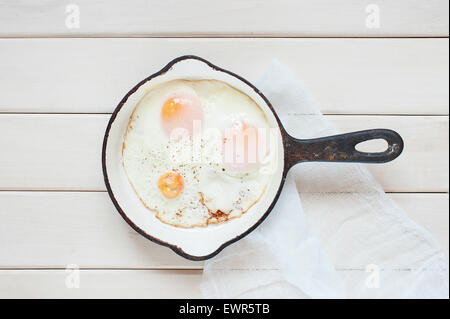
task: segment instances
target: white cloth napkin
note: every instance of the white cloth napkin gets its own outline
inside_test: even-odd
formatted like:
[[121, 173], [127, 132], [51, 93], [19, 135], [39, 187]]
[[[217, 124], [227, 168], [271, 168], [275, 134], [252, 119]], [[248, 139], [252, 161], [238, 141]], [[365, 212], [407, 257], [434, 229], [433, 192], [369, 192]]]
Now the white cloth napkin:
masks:
[[[282, 193], [275, 207], [267, 219], [250, 235], [223, 250], [220, 254], [205, 263], [201, 287], [204, 297], [210, 298], [449, 298], [449, 272], [445, 254], [429, 233], [409, 219], [405, 213], [386, 196], [379, 185], [363, 165], [340, 163], [302, 163], [294, 167], [289, 173]], [[255, 84], [272, 103], [288, 132], [295, 137], [308, 138], [332, 135], [338, 132], [321, 116], [317, 103], [287, 69], [275, 60]]]

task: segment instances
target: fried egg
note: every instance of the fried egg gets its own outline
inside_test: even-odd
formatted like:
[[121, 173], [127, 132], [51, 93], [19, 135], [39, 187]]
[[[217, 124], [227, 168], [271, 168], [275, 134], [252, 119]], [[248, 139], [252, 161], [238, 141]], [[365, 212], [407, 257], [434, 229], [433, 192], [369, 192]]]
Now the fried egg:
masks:
[[269, 145], [270, 126], [262, 110], [249, 96], [223, 82], [212, 80], [174, 80], [160, 84], [149, 90], [136, 106], [130, 118], [123, 142], [123, 167], [130, 183], [141, 202], [163, 222], [177, 227], [194, 227], [223, 222], [241, 216], [261, 198], [270, 179], [274, 165], [275, 155]]

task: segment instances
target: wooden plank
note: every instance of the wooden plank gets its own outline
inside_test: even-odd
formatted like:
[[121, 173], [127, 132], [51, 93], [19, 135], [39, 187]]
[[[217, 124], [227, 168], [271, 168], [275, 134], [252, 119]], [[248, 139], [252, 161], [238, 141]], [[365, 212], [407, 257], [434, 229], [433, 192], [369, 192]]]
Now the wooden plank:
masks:
[[449, 194], [433, 194], [389, 194], [390, 197], [401, 207], [407, 212], [408, 216], [431, 233], [442, 246], [447, 253], [447, 259], [449, 254]]
[[[403, 209], [408, 216], [410, 218], [430, 233], [442, 247], [446, 254], [447, 260], [449, 255], [449, 212], [448, 208], [449, 202], [449, 194], [423, 193], [389, 193], [388, 195], [397, 205]], [[339, 214], [340, 210], [345, 210], [342, 203], [354, 200], [354, 195], [350, 193], [336, 193], [330, 194], [325, 201], [324, 194], [318, 193], [301, 193], [302, 205], [305, 211], [306, 215], [309, 215], [312, 229], [314, 230], [314, 222], [321, 222], [319, 221], [314, 221], [314, 213], [319, 212], [316, 210], [325, 211], [331, 211]], [[344, 269], [350, 267], [350, 265], [334, 265]], [[321, 235], [328, 237], [324, 234], [317, 234]]]
[[[225, 2], [216, 0], [176, 1], [165, 2], [137, 0], [124, 2], [118, 1], [100, 1], [76, 0], [77, 9], [68, 6], [71, 2], [54, 2], [29, 0], [17, 2], [10, 0], [1, 2], [0, 13], [0, 36], [6, 37], [17, 36], [143, 36], [323, 36], [331, 37], [354, 36], [376, 37], [381, 36], [448, 36], [448, 2], [444, 0], [399, 0], [395, 1], [377, 0], [375, 10], [372, 1], [346, 0], [332, 0], [298, 1], [293, 0], [245, 1], [232, 0]], [[366, 20], [375, 15], [379, 15], [379, 24], [367, 24]], [[79, 24], [66, 23], [67, 18], [71, 19], [75, 15], [79, 15]]]
[[51, 193], [31, 192], [0, 192], [0, 216], [2, 221], [0, 225], [0, 267], [65, 267], [70, 264], [75, 264], [85, 268], [139, 267], [152, 268], [201, 268], [202, 264], [198, 262], [191, 262], [175, 254], [169, 249], [149, 241], [134, 231], [119, 215], [105, 192], [95, 193], [79, 193], [55, 192]]
[[[110, 115], [14, 114], [1, 114], [0, 119], [0, 148], [2, 152], [0, 159], [0, 190], [105, 190], [101, 166], [101, 149], [104, 131]], [[448, 192], [448, 171], [449, 155], [448, 116], [327, 116], [343, 133], [360, 129], [385, 127], [397, 130], [405, 139], [405, 149], [401, 157], [390, 163], [379, 165], [367, 165], [375, 177], [388, 192]]]
[[[201, 270], [195, 270], [102, 270], [81, 270], [79, 274], [79, 288], [67, 288], [66, 282], [73, 273], [62, 270], [0, 270], [0, 298], [198, 298], [202, 296], [199, 288], [201, 280]], [[448, 252], [448, 194], [390, 194], [390, 196], [404, 208], [408, 208], [409, 216], [416, 215], [414, 219], [421, 224], [427, 221], [429, 230], [435, 235], [431, 228], [440, 229], [441, 239], [446, 239]], [[442, 226], [438, 226], [439, 222], [443, 222], [447, 218], [445, 233]], [[83, 193], [84, 196], [98, 195], [90, 193]], [[47, 195], [54, 196], [55, 192]]]
[[[63, 270], [0, 270], [0, 298], [201, 298], [200, 284], [201, 280], [201, 271], [163, 270], [80, 270], [79, 275]], [[79, 277], [79, 281], [74, 280]]]
[[[132, 268], [201, 269], [202, 263], [188, 261], [176, 255], [168, 249], [153, 243], [139, 235], [126, 224], [116, 211], [105, 192], [0, 192], [0, 268], [64, 268], [70, 264], [75, 264], [82, 268]], [[449, 226], [448, 221], [448, 194], [389, 194], [406, 211], [408, 215], [434, 235], [448, 253]], [[303, 205], [306, 211], [314, 204], [315, 193], [302, 194]], [[330, 207], [334, 207], [332, 199], [336, 196], [330, 198]]]
[[105, 115], [8, 115], [2, 114], [0, 118], [0, 147], [2, 154], [0, 161], [0, 189], [52, 189], [65, 190], [69, 189], [84, 190], [105, 190], [101, 168], [101, 153], [102, 139], [109, 116]]
[[2, 39], [0, 43], [0, 84], [2, 91], [0, 98], [0, 112], [34, 112], [107, 113], [112, 111], [127, 91], [144, 78], [160, 69], [175, 57], [187, 54], [197, 54], [254, 82], [273, 59], [277, 58], [299, 78], [321, 105], [321, 111], [326, 114], [449, 114], [449, 60], [449, 39]]

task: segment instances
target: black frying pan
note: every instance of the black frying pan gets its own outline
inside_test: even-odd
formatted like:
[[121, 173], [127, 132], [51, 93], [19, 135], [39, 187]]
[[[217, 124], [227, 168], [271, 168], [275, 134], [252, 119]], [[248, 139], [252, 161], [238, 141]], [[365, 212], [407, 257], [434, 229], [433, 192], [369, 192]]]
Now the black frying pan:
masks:
[[[375, 129], [313, 139], [298, 139], [287, 134], [270, 102], [258, 89], [245, 79], [227, 70], [220, 68], [197, 56], [183, 56], [173, 60], [161, 70], [145, 79], [128, 92], [113, 112], [105, 133], [102, 154], [102, 164], [106, 188], [116, 208], [127, 223], [143, 236], [157, 243], [168, 247], [181, 256], [193, 260], [203, 260], [213, 257], [225, 247], [240, 239], [252, 231], [268, 216], [278, 199], [288, 171], [293, 166], [298, 163], [315, 161], [332, 162], [386, 163], [393, 160], [400, 155], [403, 149], [403, 141], [399, 134], [389, 129]], [[123, 138], [129, 118], [139, 100], [155, 85], [174, 79], [212, 79], [222, 81], [248, 95], [260, 106], [274, 129], [276, 127], [280, 161], [265, 192], [260, 200], [242, 216], [221, 224], [189, 229], [184, 229], [167, 225], [161, 222], [138, 200], [123, 171], [121, 154]], [[388, 145], [386, 151], [374, 153], [359, 152], [355, 147], [358, 143], [374, 139], [384, 139]]]

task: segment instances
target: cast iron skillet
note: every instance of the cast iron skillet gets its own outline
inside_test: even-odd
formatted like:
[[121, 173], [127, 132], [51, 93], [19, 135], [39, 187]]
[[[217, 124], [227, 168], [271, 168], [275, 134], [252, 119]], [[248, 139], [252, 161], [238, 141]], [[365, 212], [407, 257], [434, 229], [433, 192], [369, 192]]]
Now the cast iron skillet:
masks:
[[[117, 210], [129, 225], [139, 233], [150, 240], [172, 249], [176, 253], [190, 260], [205, 260], [218, 254], [222, 249], [253, 231], [269, 214], [277, 201], [289, 169], [297, 163], [311, 161], [340, 162], [382, 163], [394, 160], [403, 151], [403, 141], [399, 134], [389, 129], [374, 129], [308, 140], [295, 138], [287, 134], [270, 102], [259, 90], [246, 80], [231, 72], [216, 66], [202, 58], [193, 55], [179, 57], [173, 60], [161, 70], [145, 79], [128, 92], [113, 112], [105, 133], [102, 152], [102, 165], [105, 183], [109, 195]], [[272, 127], [276, 128], [278, 155], [277, 167], [265, 192], [260, 200], [242, 216], [220, 224], [187, 229], [175, 227], [162, 223], [148, 210], [140, 202], [129, 183], [122, 166], [122, 150], [123, 138], [130, 115], [138, 102], [153, 86], [174, 79], [213, 79], [225, 82], [246, 94], [261, 107]], [[389, 144], [385, 152], [367, 153], [356, 150], [355, 146], [359, 143], [374, 139], [383, 139]]]

